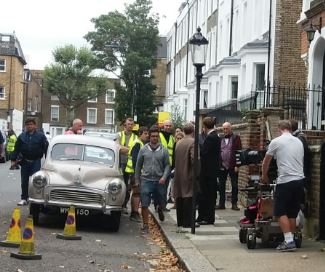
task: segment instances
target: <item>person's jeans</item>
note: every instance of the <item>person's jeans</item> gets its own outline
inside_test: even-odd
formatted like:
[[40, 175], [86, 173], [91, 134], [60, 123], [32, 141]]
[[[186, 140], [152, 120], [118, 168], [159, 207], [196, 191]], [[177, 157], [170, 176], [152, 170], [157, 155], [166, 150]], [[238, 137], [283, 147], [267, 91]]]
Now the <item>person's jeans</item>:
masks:
[[165, 207], [165, 185], [163, 184], [159, 184], [159, 181], [143, 180], [141, 182], [141, 188], [140, 192], [141, 200], [141, 206], [144, 207], [149, 207], [151, 202], [152, 197], [156, 202], [158, 206], [158, 207], [163, 208]]
[[231, 199], [232, 204], [237, 204], [238, 198], [238, 173], [233, 169], [221, 169], [220, 171], [218, 188], [220, 196], [219, 203], [220, 206], [224, 206], [225, 205], [226, 195], [225, 197], [226, 184], [227, 178], [229, 174], [229, 176], [231, 181], [232, 193], [232, 201]]
[[28, 161], [24, 160], [21, 166], [21, 191], [22, 189], [21, 199], [26, 200], [28, 200], [28, 193], [29, 181], [29, 177], [33, 175], [35, 173], [40, 170], [41, 166], [41, 160], [39, 159], [40, 160]]

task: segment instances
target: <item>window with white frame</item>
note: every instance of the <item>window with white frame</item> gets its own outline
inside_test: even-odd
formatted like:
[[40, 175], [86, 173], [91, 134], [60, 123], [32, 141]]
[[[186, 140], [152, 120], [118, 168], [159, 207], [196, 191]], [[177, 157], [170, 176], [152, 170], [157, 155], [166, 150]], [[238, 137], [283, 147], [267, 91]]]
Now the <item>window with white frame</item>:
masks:
[[27, 104], [27, 109], [28, 111], [32, 111], [32, 100], [33, 99], [29, 98]]
[[4, 59], [0, 59], [0, 72], [5, 72], [6, 70], [6, 61]]
[[5, 88], [2, 86], [0, 86], [0, 99], [4, 100], [5, 98]]
[[203, 108], [208, 108], [208, 90], [204, 90], [203, 93]]
[[92, 124], [96, 124], [97, 122], [97, 108], [87, 108], [87, 123]]
[[237, 99], [238, 97], [238, 77], [236, 76], [232, 77], [231, 78], [231, 99]]
[[113, 125], [114, 123], [114, 110], [112, 109], [105, 109], [105, 124]]
[[58, 101], [59, 100], [58, 96], [54, 95], [51, 95], [51, 101]]
[[89, 98], [88, 100], [88, 103], [97, 103], [97, 97], [93, 98]]
[[115, 92], [117, 92], [113, 89], [110, 89], [106, 91], [105, 102], [108, 103], [114, 103], [115, 97]]
[[59, 121], [59, 106], [57, 105], [51, 105], [51, 121]]

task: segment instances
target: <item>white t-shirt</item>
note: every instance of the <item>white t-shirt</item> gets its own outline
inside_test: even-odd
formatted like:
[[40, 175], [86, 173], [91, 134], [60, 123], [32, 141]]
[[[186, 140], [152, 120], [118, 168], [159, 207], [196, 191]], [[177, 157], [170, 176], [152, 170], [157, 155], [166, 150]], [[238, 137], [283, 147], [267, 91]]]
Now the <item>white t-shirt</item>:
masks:
[[266, 154], [270, 155], [276, 160], [278, 169], [278, 173], [277, 184], [286, 183], [295, 180], [299, 180], [304, 178], [303, 168], [304, 150], [302, 142], [298, 138], [291, 135], [291, 133], [285, 132], [280, 136], [272, 140], [269, 146]]

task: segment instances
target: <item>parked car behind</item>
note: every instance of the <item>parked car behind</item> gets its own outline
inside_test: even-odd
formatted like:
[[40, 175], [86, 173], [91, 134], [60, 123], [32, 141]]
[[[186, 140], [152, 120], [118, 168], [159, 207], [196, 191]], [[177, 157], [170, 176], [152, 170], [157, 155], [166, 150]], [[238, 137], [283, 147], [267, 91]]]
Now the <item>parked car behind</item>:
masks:
[[125, 198], [126, 189], [119, 166], [119, 146], [114, 141], [105, 139], [97, 138], [95, 142], [93, 137], [82, 135], [61, 135], [53, 138], [50, 144], [46, 158], [41, 170], [37, 172], [31, 177], [31, 181], [29, 185], [29, 201], [30, 213], [33, 217], [35, 224], [38, 223], [40, 213], [45, 213], [49, 211], [54, 211], [62, 213], [66, 213], [68, 208], [72, 205], [76, 207], [76, 214], [85, 216], [97, 213], [104, 215], [107, 219], [107, 227], [112, 231], [118, 231], [119, 227], [123, 201]]

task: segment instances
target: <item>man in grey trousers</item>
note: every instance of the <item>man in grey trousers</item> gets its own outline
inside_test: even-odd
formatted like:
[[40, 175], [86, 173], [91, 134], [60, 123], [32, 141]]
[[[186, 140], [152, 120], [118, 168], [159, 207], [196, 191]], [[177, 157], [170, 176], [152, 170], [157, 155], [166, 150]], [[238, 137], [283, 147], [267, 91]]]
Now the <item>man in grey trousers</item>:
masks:
[[142, 217], [143, 223], [142, 230], [144, 233], [148, 233], [148, 225], [149, 213], [148, 208], [151, 202], [151, 198], [154, 197], [158, 202], [158, 213], [160, 221], [164, 221], [163, 209], [165, 206], [165, 183], [170, 174], [169, 154], [167, 149], [158, 141], [159, 137], [159, 132], [158, 127], [154, 126], [149, 129], [149, 143], [148, 143], [142, 147], [138, 155], [135, 171], [135, 181], [136, 185], [140, 186], [141, 204]]

